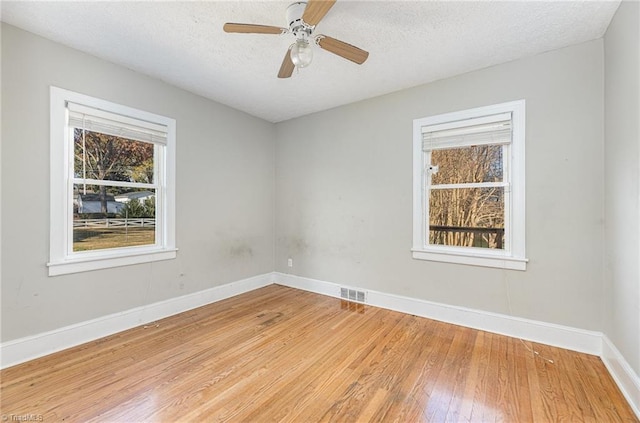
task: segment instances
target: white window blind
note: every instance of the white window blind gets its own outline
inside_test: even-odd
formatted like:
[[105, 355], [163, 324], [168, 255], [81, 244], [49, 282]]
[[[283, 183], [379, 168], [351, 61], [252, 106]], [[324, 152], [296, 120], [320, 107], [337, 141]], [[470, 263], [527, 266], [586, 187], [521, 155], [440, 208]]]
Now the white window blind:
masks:
[[422, 127], [422, 147], [423, 151], [465, 147], [479, 145], [491, 145], [510, 144], [512, 137], [511, 113], [503, 113], [494, 115], [485, 116], [477, 118]]
[[67, 103], [69, 126], [80, 128], [109, 135], [140, 141], [163, 145], [167, 144], [167, 127], [163, 125], [129, 117], [106, 111], [70, 102]]

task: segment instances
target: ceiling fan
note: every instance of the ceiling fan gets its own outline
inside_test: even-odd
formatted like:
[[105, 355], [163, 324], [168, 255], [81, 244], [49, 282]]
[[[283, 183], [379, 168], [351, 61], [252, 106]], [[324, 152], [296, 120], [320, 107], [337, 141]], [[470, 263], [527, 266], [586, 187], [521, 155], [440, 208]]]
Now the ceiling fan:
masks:
[[314, 35], [314, 31], [317, 25], [336, 2], [336, 0], [310, 0], [293, 3], [287, 9], [286, 14], [288, 28], [263, 25], [235, 23], [225, 23], [223, 28], [226, 33], [288, 34], [293, 34], [297, 40], [288, 48], [278, 74], [278, 78], [290, 78], [295, 67], [304, 68], [312, 62], [313, 52], [310, 42], [313, 42], [321, 48], [353, 62], [357, 64], [364, 63], [370, 53], [350, 44], [322, 34]]

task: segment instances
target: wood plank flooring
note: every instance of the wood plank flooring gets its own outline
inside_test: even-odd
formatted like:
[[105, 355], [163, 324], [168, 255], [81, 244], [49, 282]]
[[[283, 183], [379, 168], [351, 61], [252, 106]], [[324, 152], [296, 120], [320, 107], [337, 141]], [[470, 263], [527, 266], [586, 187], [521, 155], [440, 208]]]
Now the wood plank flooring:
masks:
[[598, 357], [578, 353], [354, 303], [276, 285], [270, 286], [0, 371], [1, 412], [5, 416], [27, 416], [46, 422], [331, 422], [554, 422], [559, 421], [638, 422]]

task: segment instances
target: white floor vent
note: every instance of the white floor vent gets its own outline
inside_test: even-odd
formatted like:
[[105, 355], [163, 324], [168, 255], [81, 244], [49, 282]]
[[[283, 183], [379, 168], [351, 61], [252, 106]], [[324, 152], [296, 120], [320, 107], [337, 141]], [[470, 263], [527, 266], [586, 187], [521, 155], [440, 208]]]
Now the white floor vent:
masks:
[[366, 292], [358, 290], [346, 288], [340, 288], [340, 297], [345, 300], [357, 302], [362, 303], [366, 303]]

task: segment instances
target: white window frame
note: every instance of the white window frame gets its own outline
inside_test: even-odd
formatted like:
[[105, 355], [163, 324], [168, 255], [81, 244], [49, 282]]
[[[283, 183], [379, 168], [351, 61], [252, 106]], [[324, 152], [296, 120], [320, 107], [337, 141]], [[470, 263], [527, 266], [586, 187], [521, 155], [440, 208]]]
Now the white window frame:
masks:
[[[50, 252], [48, 266], [49, 276], [53, 276], [171, 259], [176, 258], [175, 231], [175, 181], [176, 123], [173, 119], [56, 87], [50, 86]], [[73, 252], [72, 244], [73, 236], [73, 142], [68, 124], [69, 118], [67, 103], [77, 104], [123, 116], [123, 122], [129, 118], [167, 127], [166, 142], [164, 146], [155, 145], [156, 192], [156, 242], [152, 245], [116, 248], [78, 252]]]
[[[412, 255], [415, 259], [526, 271], [527, 259], [525, 255], [525, 99], [504, 103], [417, 119], [413, 120], [413, 240]], [[445, 246], [429, 244], [428, 206], [430, 193], [426, 159], [427, 153], [423, 151], [423, 127], [437, 125], [462, 127], [465, 120], [480, 118], [503, 113], [511, 113], [512, 137], [511, 142], [505, 150], [508, 154], [504, 161], [504, 175], [505, 189], [509, 195], [505, 195], [505, 229], [504, 250], [470, 247]]]

